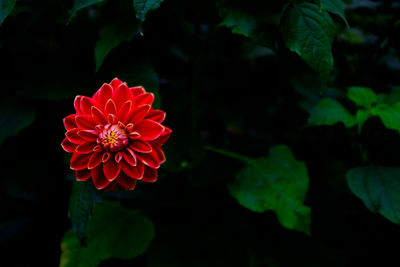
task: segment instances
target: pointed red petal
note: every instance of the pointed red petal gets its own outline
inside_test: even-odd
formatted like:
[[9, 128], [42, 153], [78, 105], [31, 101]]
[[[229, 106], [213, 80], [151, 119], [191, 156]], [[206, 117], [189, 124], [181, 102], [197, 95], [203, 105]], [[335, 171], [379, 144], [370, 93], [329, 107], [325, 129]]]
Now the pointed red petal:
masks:
[[68, 116], [63, 119], [64, 127], [65, 125], [66, 130], [70, 130], [74, 128], [77, 128], [76, 122], [75, 120], [76, 114], [72, 114]]
[[103, 189], [109, 185], [110, 183], [110, 181], [105, 177], [103, 172], [102, 170], [102, 166], [97, 166], [96, 168], [92, 169], [91, 170], [91, 174], [92, 180], [94, 184], [97, 189]]
[[135, 188], [137, 181], [133, 179], [132, 179], [126, 175], [125, 175], [122, 171], [116, 181], [118, 184], [120, 188], [127, 190], [133, 190]]
[[75, 152], [76, 146], [77, 148], [77, 144], [72, 143], [69, 141], [67, 137], [62, 141], [61, 145], [62, 147], [65, 151], [70, 153]]
[[137, 164], [136, 166], [132, 166], [129, 164], [124, 160], [122, 160], [121, 163], [122, 171], [128, 176], [134, 179], [140, 180], [141, 179], [142, 179], [144, 172], [144, 164], [140, 163], [142, 162], [137, 162]]
[[96, 141], [98, 137], [98, 134], [96, 130], [81, 130], [77, 132], [78, 136], [79, 136], [87, 141]]
[[118, 121], [116, 116], [113, 114], [108, 114], [108, 116], [107, 120], [109, 124], [114, 124], [118, 122], [116, 121]]
[[90, 170], [85, 169], [83, 170], [79, 170], [75, 171], [76, 180], [79, 181], [85, 181], [89, 179], [90, 177]]
[[119, 174], [122, 166], [115, 161], [115, 157], [110, 157], [110, 159], [106, 161], [103, 165], [103, 171], [106, 177], [109, 181], [114, 181], [112, 180], [116, 179]]
[[73, 153], [72, 158], [71, 156], [70, 168], [74, 170], [79, 170], [86, 169], [87, 167], [90, 155], [91, 154], [87, 154]]
[[122, 150], [122, 154], [127, 163], [131, 165], [131, 166], [135, 166], [137, 163], [136, 155], [135, 154], [131, 149], [127, 148], [123, 151]]
[[155, 121], [159, 123], [161, 123], [165, 120], [166, 114], [166, 113], [160, 110], [156, 110], [152, 109], [154, 110], [150, 110], [146, 117], [146, 119], [149, 119]]
[[165, 130], [164, 131], [157, 139], [150, 141], [149, 140], [149, 144], [153, 147], [159, 147], [163, 145], [169, 138], [172, 132], [172, 130], [164, 126]]
[[80, 102], [80, 109], [82, 114], [86, 114], [90, 115], [91, 113], [91, 108], [93, 105], [93, 100], [91, 98], [84, 96], [82, 96]]
[[133, 140], [135, 141], [131, 141], [131, 144], [130, 142], [129, 147], [136, 151], [144, 153], [150, 153], [152, 150], [152, 148], [148, 142], [141, 140]]
[[132, 114], [128, 120], [129, 122], [133, 124], [137, 124], [139, 121], [143, 120], [143, 119], [148, 113], [151, 107], [150, 105], [143, 105], [133, 111]]
[[86, 142], [88, 143], [84, 143], [77, 146], [75, 151], [82, 154], [87, 154], [92, 153], [95, 146], [97, 145], [96, 142]]
[[133, 101], [129, 100], [125, 102], [120, 109], [117, 116], [119, 120], [120, 121], [125, 124], [127, 121], [127, 119], [130, 114], [132, 106], [132, 102]]
[[157, 155], [157, 151], [153, 150], [149, 153], [144, 153], [136, 152], [136, 157], [146, 165], [152, 168], [156, 168], [155, 169], [159, 168], [160, 164], [160, 160]]
[[93, 120], [92, 116], [90, 115], [77, 115], [76, 118], [76, 122], [79, 128], [88, 129], [94, 129], [94, 128], [96, 124]]
[[118, 110], [122, 107], [123, 103], [124, 103], [129, 100], [133, 100], [133, 98], [129, 89], [126, 83], [122, 83], [116, 90], [114, 90], [112, 98], [114, 101]]
[[96, 152], [92, 154], [91, 155], [88, 162], [88, 169], [92, 169], [98, 166], [102, 161], [103, 153], [101, 152]]
[[91, 115], [93, 119], [96, 124], [100, 124], [103, 125], [107, 123], [106, 117], [104, 113], [98, 108], [94, 106], [92, 106], [91, 111]]
[[102, 157], [102, 162], [104, 163], [108, 161], [111, 156], [109, 152], [105, 152]]
[[142, 105], [148, 104], [146, 105], [152, 105], [154, 100], [154, 94], [150, 93], [145, 93], [140, 95], [139, 94], [136, 98], [135, 96], [135, 105], [138, 107]]
[[86, 142], [86, 141], [79, 136], [78, 136], [77, 132], [81, 130], [77, 128], [71, 130], [66, 132], [66, 134], [65, 134], [69, 141], [75, 144], [80, 144]]
[[136, 97], [137, 96], [145, 93], [145, 91], [143, 87], [141, 86], [137, 86], [139, 87], [131, 87], [130, 90], [132, 94], [132, 95]]
[[116, 89], [121, 83], [122, 85], [122, 81], [117, 78], [115, 78], [111, 81], [110, 85], [111, 85], [113, 89]]
[[146, 119], [139, 122], [139, 123], [135, 125], [134, 130], [135, 131], [139, 132], [142, 137], [142, 139], [147, 141], [149, 140], [153, 140], [160, 136], [164, 131], [165, 127], [160, 124], [151, 120]]
[[113, 88], [108, 84], [104, 83], [100, 89], [98, 91], [93, 98], [97, 103], [100, 108], [103, 109], [105, 105], [107, 100], [111, 98], [113, 93]]
[[165, 162], [166, 160], [165, 154], [164, 154], [163, 150], [159, 147], [153, 147], [153, 150], [155, 150], [160, 163], [161, 164]]
[[81, 111], [80, 104], [82, 96], [79, 95], [75, 97], [74, 103], [74, 107], [76, 111], [77, 114], [81, 114]]
[[131, 140], [135, 140], [140, 138], [142, 136], [137, 132], [130, 132], [128, 136]]
[[123, 157], [122, 152], [117, 152], [115, 155], [115, 159], [116, 163], [120, 163], [120, 161], [121, 161]]
[[107, 116], [109, 114], [116, 114], [117, 111], [116, 106], [113, 100], [111, 98], [107, 100], [105, 107], [105, 115]]
[[143, 179], [141, 179], [145, 182], [153, 182], [157, 181], [157, 170], [146, 166], [144, 172]]

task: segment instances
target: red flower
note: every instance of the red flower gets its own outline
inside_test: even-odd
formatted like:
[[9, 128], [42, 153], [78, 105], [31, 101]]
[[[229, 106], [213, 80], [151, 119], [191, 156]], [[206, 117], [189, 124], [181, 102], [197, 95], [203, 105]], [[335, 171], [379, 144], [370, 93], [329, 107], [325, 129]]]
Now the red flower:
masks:
[[165, 118], [165, 113], [160, 110], [156, 110], [151, 107], [155, 96], [151, 93], [147, 93], [142, 86], [129, 88], [126, 84], [116, 78], [109, 84], [104, 84], [95, 94], [92, 98], [84, 96], [77, 96], [74, 103], [76, 114], [72, 114], [64, 118], [64, 125], [67, 131], [66, 136], [61, 145], [65, 151], [72, 153], [70, 166], [76, 173], [76, 179], [81, 182], [91, 178], [96, 188], [108, 190], [126, 189], [133, 190], [138, 179], [147, 182], [153, 182], [157, 180], [157, 169], [166, 159], [161, 147], [169, 137], [172, 131], [161, 124]]

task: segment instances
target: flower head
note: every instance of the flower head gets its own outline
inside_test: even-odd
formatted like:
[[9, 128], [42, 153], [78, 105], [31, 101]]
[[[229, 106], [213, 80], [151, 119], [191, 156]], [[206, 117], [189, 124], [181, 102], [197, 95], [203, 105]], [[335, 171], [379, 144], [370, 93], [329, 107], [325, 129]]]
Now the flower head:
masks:
[[161, 124], [165, 118], [165, 113], [160, 110], [156, 110], [151, 107], [155, 96], [151, 93], [147, 93], [143, 87], [130, 87], [116, 78], [109, 84], [105, 84], [96, 92], [92, 98], [84, 96], [77, 96], [74, 103], [76, 114], [72, 114], [64, 118], [64, 125], [67, 131], [66, 137], [61, 144], [65, 151], [72, 153], [70, 166], [75, 172], [77, 181], [84, 181], [91, 178], [96, 188], [110, 190], [126, 189], [133, 190], [138, 179], [147, 182], [153, 182], [157, 180], [157, 169], [166, 159], [161, 147], [169, 137], [172, 131]]

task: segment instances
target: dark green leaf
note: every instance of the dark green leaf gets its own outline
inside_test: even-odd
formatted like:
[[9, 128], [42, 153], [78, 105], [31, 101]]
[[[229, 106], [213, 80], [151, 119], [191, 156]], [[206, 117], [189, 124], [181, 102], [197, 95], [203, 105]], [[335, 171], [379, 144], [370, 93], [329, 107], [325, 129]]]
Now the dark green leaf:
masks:
[[358, 105], [361, 106], [368, 108], [372, 105], [370, 104], [375, 104], [377, 101], [377, 95], [370, 88], [362, 87], [350, 87], [348, 90], [348, 98]]
[[17, 0], [0, 0], [0, 26], [3, 22], [11, 12], [14, 8], [15, 4], [16, 4]]
[[348, 184], [352, 192], [363, 201], [367, 208], [374, 212], [379, 213], [385, 217], [393, 223], [400, 224], [400, 168], [377, 166], [371, 166], [367, 167], [362, 167], [349, 170], [346, 175], [347, 177]]
[[351, 127], [355, 125], [355, 118], [337, 101], [333, 99], [329, 98], [322, 99], [312, 110], [308, 122], [311, 125], [333, 125], [340, 122], [344, 123], [347, 128]]
[[294, 4], [288, 7], [282, 23], [281, 29], [286, 46], [292, 51], [298, 54], [311, 68], [325, 76], [329, 74], [333, 67], [333, 58], [331, 50], [331, 45], [335, 31], [335, 26], [333, 21], [327, 12], [319, 8], [318, 5], [311, 3], [301, 3], [297, 4]]
[[71, 17], [70, 15], [69, 22], [74, 17], [79, 10], [83, 9], [92, 5], [100, 3], [104, 1], [105, 0], [74, 0], [74, 4], [72, 10]]
[[100, 31], [100, 39], [96, 43], [94, 52], [96, 65], [96, 70], [97, 72], [104, 60], [111, 50], [118, 46], [121, 42], [125, 41], [129, 42], [133, 37], [136, 32], [136, 26], [133, 22], [127, 21], [118, 21], [103, 27]]
[[280, 222], [284, 227], [304, 232], [310, 235], [310, 207], [303, 205], [308, 189], [309, 179], [305, 163], [295, 159], [289, 147], [281, 144], [270, 149], [269, 157], [253, 159], [249, 158], [239, 158], [248, 163], [238, 174], [234, 183], [229, 186], [229, 190], [232, 196], [237, 199], [240, 204], [249, 209], [256, 212], [263, 212], [267, 210], [274, 210]]
[[60, 267], [95, 267], [103, 260], [111, 258], [128, 259], [135, 257], [141, 254], [146, 250], [154, 236], [154, 228], [152, 223], [147, 217], [136, 211], [128, 210], [121, 207], [119, 203], [113, 202], [104, 202], [97, 205], [94, 210], [92, 218], [88, 222], [86, 231], [87, 239], [87, 247], [82, 246], [71, 229], [65, 235], [61, 244], [62, 252], [60, 263]]
[[69, 207], [69, 215], [72, 224], [72, 228], [78, 237], [81, 242], [84, 242], [85, 236], [85, 231], [88, 220], [91, 216], [92, 210], [96, 203], [100, 201], [101, 197], [99, 193], [90, 181], [74, 181], [73, 183]]
[[136, 18], [142, 22], [144, 22], [146, 16], [148, 12], [152, 11], [158, 8], [160, 8], [159, 7], [163, 1], [164, 0], [133, 0], [133, 5], [136, 12]]
[[358, 110], [355, 118], [358, 125], [358, 131], [360, 135], [363, 126], [367, 119], [371, 116], [371, 112], [368, 110]]
[[16, 135], [19, 132], [33, 123], [35, 116], [35, 110], [20, 102], [18, 99], [13, 98], [9, 98], [4, 101], [0, 104], [0, 144], [8, 137]]
[[334, 14], [338, 16], [343, 20], [347, 27], [349, 27], [349, 25], [346, 19], [344, 10], [343, 6], [343, 2], [340, 0], [316, 0], [317, 4], [318, 2], [322, 10], [324, 10]]
[[372, 108], [371, 111], [372, 115], [376, 115], [377, 116], [381, 119], [383, 123], [386, 128], [395, 130], [400, 131], [400, 102], [391, 106], [386, 104], [379, 104]]

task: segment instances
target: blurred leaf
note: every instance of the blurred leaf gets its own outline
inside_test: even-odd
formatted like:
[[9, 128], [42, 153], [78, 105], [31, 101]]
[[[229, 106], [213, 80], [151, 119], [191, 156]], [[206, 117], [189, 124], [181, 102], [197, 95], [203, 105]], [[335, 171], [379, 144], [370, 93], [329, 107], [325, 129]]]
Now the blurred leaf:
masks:
[[361, 199], [369, 210], [379, 213], [392, 222], [400, 225], [400, 168], [377, 166], [369, 166], [365, 167], [354, 168], [348, 171], [346, 175], [349, 187], [354, 194]]
[[142, 22], [144, 22], [146, 16], [148, 12], [152, 11], [160, 7], [160, 6], [163, 1], [164, 0], [133, 0], [133, 5], [136, 12], [136, 18]]
[[[258, 158], [254, 159], [225, 152], [221, 153], [238, 159], [243, 161], [247, 164], [238, 174], [234, 183], [229, 186], [229, 190], [232, 196], [237, 199], [240, 204], [249, 209], [256, 212], [263, 212], [267, 210], [273, 210], [277, 215], [280, 222], [284, 227], [311, 234], [310, 225], [310, 207], [303, 205], [308, 189], [309, 179], [305, 163], [297, 160], [293, 155], [289, 147], [282, 145], [277, 145], [270, 149], [268, 158]], [[214, 149], [215, 152], [222, 152]]]
[[14, 8], [15, 4], [16, 4], [17, 0], [0, 0], [0, 27], [4, 21]]
[[105, 0], [74, 0], [74, 4], [72, 10], [69, 20], [69, 23], [71, 20], [76, 14], [79, 10], [83, 9], [92, 5], [100, 3], [104, 1]]
[[94, 52], [96, 65], [96, 70], [97, 72], [104, 60], [111, 50], [118, 46], [123, 41], [129, 42], [133, 37], [136, 31], [136, 26], [133, 22], [120, 20], [101, 28], [100, 33], [100, 39], [96, 43]]
[[363, 126], [366, 121], [371, 115], [371, 114], [370, 110], [358, 110], [356, 114], [356, 122], [358, 125], [358, 132], [360, 135]]
[[362, 87], [350, 87], [348, 90], [348, 98], [351, 100], [359, 106], [363, 106], [367, 108], [368, 108], [372, 105], [370, 104], [375, 104], [377, 101], [377, 95], [370, 88]]
[[325, 77], [330, 73], [333, 67], [333, 58], [331, 50], [331, 45], [335, 31], [335, 26], [333, 21], [327, 12], [321, 11], [317, 4], [310, 3], [295, 3], [287, 8], [282, 23], [281, 29], [284, 41], [288, 49], [296, 53], [313, 69]]
[[92, 214], [92, 210], [97, 202], [101, 201], [101, 196], [90, 181], [73, 181], [72, 189], [69, 206], [69, 216], [71, 220], [73, 230], [76, 234], [81, 242], [84, 243], [85, 241], [85, 231], [87, 223]]
[[343, 1], [339, 0], [315, 0], [315, 2], [317, 2], [323, 10], [327, 11], [336, 15], [340, 17], [344, 22], [349, 29], [349, 25], [347, 19], [346, 19], [344, 10], [343, 5]]
[[381, 119], [383, 123], [386, 128], [395, 130], [400, 131], [400, 102], [399, 102], [395, 104], [390, 106], [391, 105], [383, 104], [379, 104], [372, 108], [371, 111], [372, 115], [376, 115], [377, 116]]
[[60, 267], [95, 267], [103, 260], [111, 258], [128, 259], [135, 257], [141, 254], [146, 250], [154, 236], [154, 228], [152, 223], [147, 217], [136, 211], [128, 210], [121, 207], [119, 203], [115, 202], [104, 202], [97, 205], [94, 210], [92, 218], [88, 222], [86, 233], [87, 237], [87, 247], [83, 247], [72, 230], [67, 231], [61, 244], [62, 252], [60, 263]]
[[314, 125], [318, 126], [323, 125], [333, 125], [340, 122], [344, 123], [347, 128], [354, 126], [356, 122], [354, 116], [351, 115], [346, 108], [342, 106], [339, 102], [333, 99], [329, 98], [325, 98], [320, 101], [312, 110], [309, 117], [308, 122], [310, 125]]
[[35, 116], [35, 111], [31, 108], [29, 108], [26, 104], [22, 104], [18, 99], [14, 98], [8, 98], [1, 103], [0, 108], [0, 144], [8, 137], [16, 135], [19, 132], [33, 123]]

